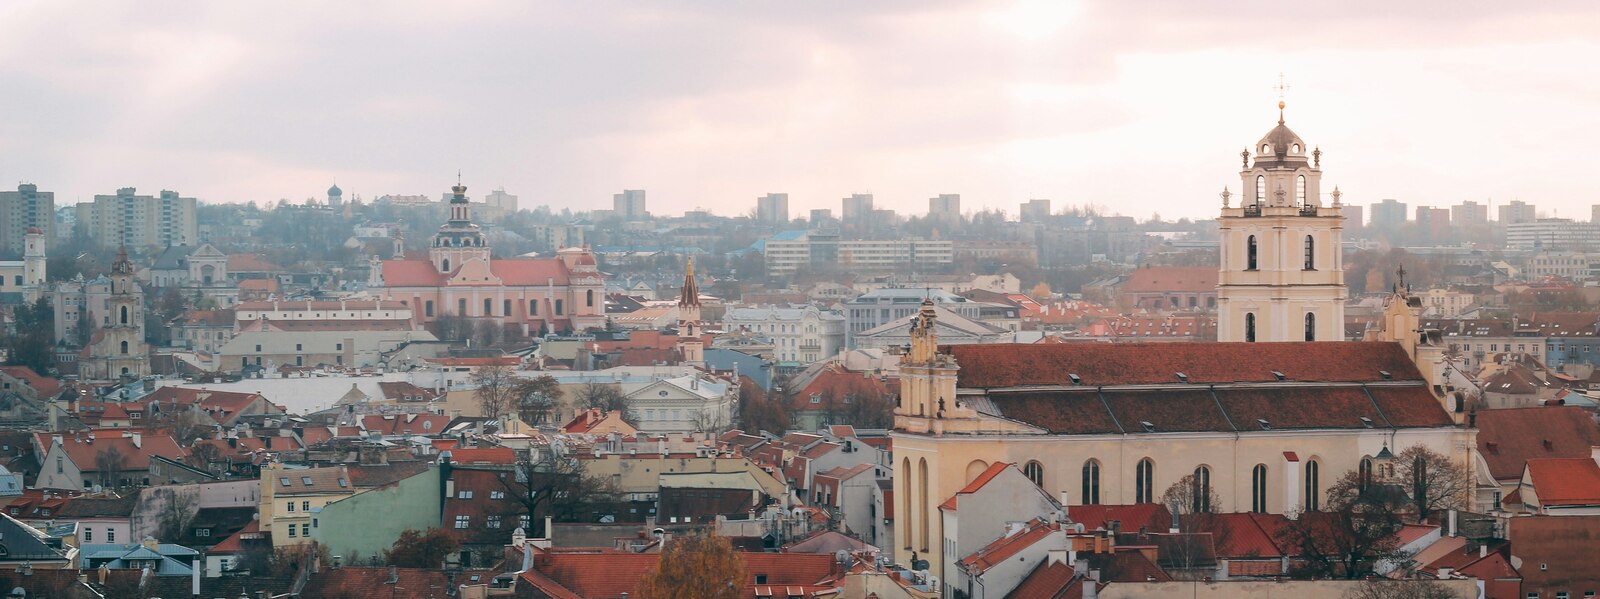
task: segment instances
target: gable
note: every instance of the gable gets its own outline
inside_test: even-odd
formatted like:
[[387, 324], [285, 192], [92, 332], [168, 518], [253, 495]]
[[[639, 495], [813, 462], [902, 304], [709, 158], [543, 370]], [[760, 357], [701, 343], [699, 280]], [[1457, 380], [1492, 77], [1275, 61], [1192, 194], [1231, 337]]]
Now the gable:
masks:
[[463, 263], [449, 279], [447, 285], [500, 285], [503, 281], [492, 271], [489, 260], [479, 258], [473, 258]]

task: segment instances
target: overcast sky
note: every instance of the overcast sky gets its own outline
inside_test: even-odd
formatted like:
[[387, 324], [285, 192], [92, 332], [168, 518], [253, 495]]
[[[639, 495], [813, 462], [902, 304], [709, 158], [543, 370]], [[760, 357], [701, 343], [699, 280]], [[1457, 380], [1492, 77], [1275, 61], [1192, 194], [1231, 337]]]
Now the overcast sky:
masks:
[[967, 211], [993, 206], [1013, 213], [1026, 198], [1102, 206], [1132, 216], [1213, 216], [1224, 184], [1239, 191], [1238, 153], [1275, 125], [1278, 75], [1287, 77], [1288, 125], [1324, 153], [1324, 189], [1339, 185], [1353, 204], [1394, 197], [1415, 206], [1520, 199], [1583, 220], [1600, 200], [1590, 153], [1600, 134], [1600, 9], [1592, 2], [1196, 2], [1191, 0], [1087, 2], [670, 2], [155, 2], [95, 3], [13, 0], [0, 3], [0, 185], [34, 181], [65, 204], [130, 185], [148, 193], [168, 188], [214, 203], [319, 196], [335, 180], [349, 195], [442, 194], [460, 169], [473, 197], [501, 185], [529, 207], [609, 208], [611, 194], [625, 188], [646, 188], [652, 213], [673, 214], [699, 206], [726, 215], [745, 213], [764, 192], [789, 192], [792, 212], [829, 207], [850, 193], [873, 192], [880, 207], [922, 214], [931, 195], [959, 192]]

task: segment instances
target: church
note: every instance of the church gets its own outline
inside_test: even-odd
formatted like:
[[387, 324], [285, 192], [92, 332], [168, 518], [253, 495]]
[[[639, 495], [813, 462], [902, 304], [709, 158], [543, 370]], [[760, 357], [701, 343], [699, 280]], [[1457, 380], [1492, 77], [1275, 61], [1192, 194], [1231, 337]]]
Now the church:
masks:
[[[56, 300], [60, 305], [72, 304], [87, 312], [87, 318], [94, 328], [87, 343], [80, 351], [77, 357], [79, 376], [85, 380], [112, 380], [143, 377], [150, 372], [148, 346], [145, 339], [144, 322], [144, 292], [137, 282], [135, 269], [124, 246], [119, 249], [109, 276], [109, 292], [103, 301], [104, 310], [97, 313], [93, 304], [85, 299], [82, 285], [70, 287], [79, 293], [63, 290], [58, 291]], [[58, 317], [63, 311], [58, 307]]]
[[1306, 145], [1282, 124], [1281, 116], [1243, 175], [1256, 201], [1222, 209], [1223, 250], [1218, 287], [1223, 343], [1101, 343], [941, 345], [936, 335], [938, 312], [926, 301], [912, 323], [910, 348], [901, 360], [901, 394], [894, 411], [895, 558], [903, 565], [926, 559], [932, 574], [948, 581], [955, 572], [955, 531], [945, 531], [939, 506], [996, 463], [1014, 463], [1035, 484], [1066, 505], [1152, 503], [1187, 475], [1217, 495], [1219, 512], [1297, 513], [1321, 508], [1329, 487], [1347, 472], [1361, 471], [1405, 448], [1419, 444], [1470, 466], [1476, 446], [1474, 429], [1461, 427], [1432, 388], [1411, 302], [1396, 303], [1395, 329], [1364, 343], [1342, 341], [1342, 304], [1345, 294], [1338, 254], [1338, 203], [1324, 209], [1316, 199], [1321, 151], [1306, 159]]
[[446, 316], [493, 319], [526, 335], [575, 332], [604, 325], [604, 282], [593, 254], [584, 248], [564, 248], [552, 259], [495, 259], [480, 226], [473, 222], [465, 185], [452, 186], [448, 220], [433, 237], [426, 258], [401, 257], [393, 260], [371, 259], [370, 290], [381, 300], [399, 301], [411, 307], [414, 322], [422, 326]]

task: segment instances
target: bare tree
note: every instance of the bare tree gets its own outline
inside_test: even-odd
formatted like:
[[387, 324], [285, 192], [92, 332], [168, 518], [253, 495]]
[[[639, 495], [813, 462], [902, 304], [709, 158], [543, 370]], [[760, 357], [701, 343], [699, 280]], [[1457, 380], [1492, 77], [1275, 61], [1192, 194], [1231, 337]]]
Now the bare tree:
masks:
[[1384, 578], [1372, 578], [1344, 594], [1345, 599], [1470, 599], [1452, 591], [1436, 580], [1416, 579], [1393, 580]]
[[160, 512], [156, 534], [158, 540], [169, 542], [178, 542], [185, 534], [187, 528], [198, 512], [197, 498], [195, 494], [183, 492], [181, 487], [170, 486], [154, 489], [153, 492], [164, 494], [164, 504]]
[[470, 377], [471, 384], [475, 387], [474, 396], [478, 403], [482, 416], [491, 419], [497, 419], [508, 412], [519, 385], [525, 380], [515, 374], [509, 366], [498, 364], [478, 367]]
[[1449, 457], [1421, 445], [1413, 445], [1399, 452], [1394, 459], [1397, 480], [1405, 486], [1411, 500], [1410, 506], [1419, 522], [1428, 521], [1434, 514], [1452, 509], [1466, 509], [1475, 488], [1475, 478], [1472, 472]]
[[547, 535], [548, 531], [543, 531], [543, 518], [548, 516], [557, 522], [594, 522], [602, 515], [614, 512], [620, 503], [620, 493], [607, 481], [589, 476], [583, 461], [571, 456], [559, 455], [553, 450], [538, 452], [540, 457], [532, 461], [522, 461], [515, 465], [510, 475], [500, 479], [507, 492], [507, 498], [521, 503], [530, 521], [528, 536]]
[[102, 487], [108, 489], [120, 487], [121, 475], [126, 466], [127, 460], [125, 455], [116, 446], [108, 446], [96, 453], [95, 464], [99, 481]]
[[1210, 484], [1208, 480], [1204, 480], [1194, 474], [1189, 474], [1172, 485], [1162, 494], [1160, 502], [1180, 516], [1215, 513], [1221, 505], [1220, 496]]
[[1400, 550], [1397, 535], [1404, 525], [1401, 513], [1407, 503], [1404, 493], [1390, 484], [1364, 484], [1356, 472], [1348, 472], [1328, 489], [1328, 503], [1323, 511], [1303, 513], [1280, 532], [1278, 542], [1300, 555], [1294, 574], [1308, 577], [1358, 579], [1375, 574], [1374, 569], [1379, 562], [1408, 564], [1410, 556]]
[[620, 388], [614, 385], [595, 383], [587, 383], [579, 390], [576, 398], [581, 409], [599, 409], [604, 412], [620, 411], [625, 421], [631, 424], [637, 423], [636, 417], [631, 408], [631, 401], [621, 392]]
[[522, 379], [513, 390], [519, 419], [528, 424], [542, 424], [549, 420], [554, 409], [564, 394], [557, 379], [549, 375], [543, 375], [530, 379]]
[[217, 425], [213, 419], [200, 413], [194, 407], [189, 407], [167, 412], [160, 412], [155, 416], [159, 427], [170, 429], [172, 437], [182, 446], [187, 446], [197, 440], [207, 438]]

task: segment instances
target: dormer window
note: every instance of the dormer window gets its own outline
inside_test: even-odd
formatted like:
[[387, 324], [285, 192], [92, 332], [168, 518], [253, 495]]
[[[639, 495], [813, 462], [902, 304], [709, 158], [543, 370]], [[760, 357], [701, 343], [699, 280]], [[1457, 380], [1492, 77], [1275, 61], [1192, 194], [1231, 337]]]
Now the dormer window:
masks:
[[1291, 144], [1291, 153], [1296, 154], [1301, 154], [1301, 147], [1297, 144]]
[[1270, 144], [1262, 144], [1260, 153], [1264, 155], [1266, 154], [1270, 154]]

